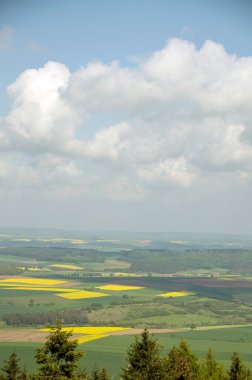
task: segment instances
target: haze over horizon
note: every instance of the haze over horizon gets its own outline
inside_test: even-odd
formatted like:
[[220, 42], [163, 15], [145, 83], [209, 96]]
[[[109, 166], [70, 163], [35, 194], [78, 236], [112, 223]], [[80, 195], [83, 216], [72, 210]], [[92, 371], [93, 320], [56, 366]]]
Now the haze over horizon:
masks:
[[115, 0], [84, 2], [80, 0], [58, 2], [22, 0], [0, 1], [0, 65], [2, 76], [0, 91], [0, 227], [35, 228], [55, 228], [73, 230], [213, 232], [237, 234], [252, 234], [252, 204], [251, 200], [252, 170], [252, 3], [246, 0], [212, 1], [181, 0], [177, 2], [158, 0], [154, 2], [149, 0], [120, 2]]

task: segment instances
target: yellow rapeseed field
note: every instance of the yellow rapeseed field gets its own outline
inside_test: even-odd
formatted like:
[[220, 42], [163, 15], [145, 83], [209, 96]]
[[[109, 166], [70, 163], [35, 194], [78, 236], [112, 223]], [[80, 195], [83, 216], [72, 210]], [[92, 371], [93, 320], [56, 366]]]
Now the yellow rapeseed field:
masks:
[[52, 264], [48, 266], [50, 266], [51, 267], [60, 268], [67, 269], [80, 270], [84, 269], [82, 267], [68, 264]]
[[77, 299], [94, 298], [108, 296], [110, 295], [105, 293], [88, 291], [74, 288], [55, 287], [54, 285], [60, 284], [67, 284], [67, 281], [55, 280], [48, 279], [28, 278], [7, 278], [0, 281], [0, 286], [4, 289], [22, 290], [33, 291], [40, 291], [55, 292], [54, 296], [57, 296], [68, 299], [76, 300]]
[[[9, 283], [5, 282], [7, 283], [0, 283], [0, 287], [16, 287], [20, 285], [16, 283]], [[32, 285], [33, 284], [21, 284], [21, 286], [28, 287]], [[41, 286], [39, 285], [34, 285], [35, 287], [37, 286]]]
[[[108, 294], [98, 292], [94, 292], [82, 290], [78, 290], [80, 291], [74, 291], [70, 293], [64, 293], [54, 294], [56, 295], [64, 298], [71, 299], [81, 299], [92, 298], [108, 296]], [[61, 290], [64, 291], [64, 289]]]
[[66, 281], [60, 280], [47, 279], [39, 278], [32, 278], [14, 277], [10, 277], [8, 278], [7, 278], [0, 280], [0, 284], [3, 283], [9, 283], [24, 284], [37, 285], [48, 286], [62, 284], [66, 283]]
[[163, 297], [181, 297], [191, 295], [195, 294], [194, 293], [186, 291], [182, 291], [178, 292], [170, 292], [164, 293], [158, 296]]
[[84, 335], [80, 337], [78, 337], [76, 338], [78, 342], [78, 344], [82, 344], [90, 341], [100, 339], [108, 336], [108, 334], [102, 334], [98, 335], [99, 334], [95, 335]]
[[101, 286], [96, 287], [96, 288], [104, 290], [119, 291], [130, 290], [143, 289], [143, 287], [137, 286], [120, 285], [112, 284], [109, 284]]
[[[48, 287], [34, 286], [34, 287], [27, 285], [26, 286], [20, 285], [15, 284], [15, 286], [13, 286], [14, 284], [10, 285], [8, 285], [3, 288], [5, 289], [24, 290], [35, 290], [39, 291], [56, 292], [61, 292], [63, 291], [67, 293], [68, 292], [78, 292], [81, 290], [73, 288]], [[1, 285], [2, 287], [2, 284]]]
[[63, 327], [63, 331], [71, 331], [75, 334], [95, 335], [107, 334], [107, 333], [125, 330], [128, 330], [128, 328], [121, 327], [101, 326], [87, 326], [89, 327], [83, 326], [78, 326], [74, 327]]
[[[104, 327], [100, 326], [102, 327], [63, 327], [62, 330], [65, 331], [71, 331], [73, 334], [82, 335], [82, 336], [76, 338], [79, 344], [81, 344], [92, 340], [99, 339], [104, 338], [102, 337], [107, 337], [110, 333], [118, 331], [128, 330], [128, 328], [118, 327]], [[53, 331], [49, 328], [45, 328], [40, 331], [48, 332]]]

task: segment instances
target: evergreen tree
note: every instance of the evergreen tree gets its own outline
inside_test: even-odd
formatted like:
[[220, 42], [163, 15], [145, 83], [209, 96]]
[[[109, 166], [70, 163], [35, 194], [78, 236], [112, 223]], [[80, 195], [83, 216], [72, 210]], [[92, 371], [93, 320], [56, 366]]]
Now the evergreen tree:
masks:
[[18, 357], [15, 351], [9, 356], [8, 360], [5, 360], [4, 362], [5, 364], [2, 370], [4, 373], [5, 374], [4, 379], [9, 380], [18, 380], [18, 377], [21, 371], [18, 363], [20, 359]]
[[89, 380], [109, 380], [109, 376], [107, 371], [104, 367], [101, 371], [98, 370], [96, 366], [95, 366], [93, 370], [91, 375], [91, 379]]
[[181, 341], [179, 347], [174, 346], [170, 351], [166, 360], [165, 361], [165, 366], [166, 378], [170, 380], [194, 380], [198, 379], [199, 375], [199, 369], [198, 360], [196, 356], [192, 352], [188, 345], [185, 341]]
[[28, 373], [24, 367], [20, 372], [19, 377], [18, 375], [18, 380], [29, 380], [30, 378]]
[[130, 347], [127, 354], [127, 360], [128, 362], [126, 368], [122, 368], [121, 379], [124, 380], [164, 380], [164, 373], [163, 362], [160, 356], [160, 347], [156, 340], [149, 336], [149, 332], [145, 329], [142, 334], [140, 338], [137, 337], [134, 342]]
[[88, 380], [88, 378], [87, 373], [85, 369], [81, 369], [79, 367], [75, 376], [74, 379], [81, 380]]
[[168, 357], [166, 361], [165, 362], [165, 368], [167, 376], [167, 378], [171, 379], [172, 380], [176, 379], [178, 377], [176, 377], [178, 373], [178, 368], [180, 364], [181, 359], [180, 358], [180, 354], [179, 349], [175, 346], [173, 346], [168, 355]]
[[212, 350], [210, 349], [209, 349], [206, 356], [205, 365], [205, 379], [211, 379], [216, 372], [217, 371], [218, 365], [213, 354]]
[[44, 346], [36, 350], [36, 354], [35, 356], [36, 362], [40, 365], [38, 378], [45, 379], [59, 380], [68, 379], [81, 379], [77, 374], [78, 365], [77, 363], [84, 354], [84, 352], [77, 350], [78, 343], [76, 339], [70, 340], [72, 332], [68, 331], [64, 331], [60, 322], [57, 322], [56, 325], [51, 327], [52, 331], [48, 337], [46, 342]]
[[91, 375], [91, 379], [89, 380], [99, 380], [99, 371], [97, 367], [95, 366], [93, 370]]
[[230, 369], [228, 373], [229, 377], [228, 379], [231, 380], [247, 380], [251, 378], [250, 373], [250, 372], [246, 367], [243, 362], [238, 352], [234, 352], [231, 358], [231, 364]]
[[100, 373], [100, 375], [99, 380], [109, 380], [109, 376], [107, 370], [104, 368], [103, 368]]
[[202, 362], [200, 370], [201, 374], [200, 373], [200, 378], [203, 380], [223, 380], [227, 379], [223, 366], [219, 364], [216, 360], [212, 350], [209, 347], [205, 360]]

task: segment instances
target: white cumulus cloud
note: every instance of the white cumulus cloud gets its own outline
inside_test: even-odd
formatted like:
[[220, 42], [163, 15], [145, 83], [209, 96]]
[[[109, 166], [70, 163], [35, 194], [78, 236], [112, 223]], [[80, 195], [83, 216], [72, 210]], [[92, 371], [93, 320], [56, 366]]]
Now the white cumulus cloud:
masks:
[[100, 62], [91, 62], [72, 73], [63, 63], [50, 62], [38, 69], [25, 70], [7, 89], [11, 104], [9, 112], [0, 119], [0, 179], [4, 177], [7, 187], [16, 177], [20, 186], [40, 184], [41, 188], [49, 183], [56, 188], [72, 187], [77, 194], [88, 193], [116, 199], [138, 199], [155, 195], [156, 184], [167, 190], [176, 187], [186, 190], [205, 182], [208, 177], [219, 182], [221, 172], [226, 186], [236, 177], [241, 186], [247, 186], [251, 178], [252, 158], [252, 57], [237, 57], [226, 52], [223, 46], [212, 41], [206, 41], [200, 49], [187, 40], [171, 39], [162, 50], [154, 52], [148, 59], [131, 68], [122, 67], [117, 61], [107, 64]]

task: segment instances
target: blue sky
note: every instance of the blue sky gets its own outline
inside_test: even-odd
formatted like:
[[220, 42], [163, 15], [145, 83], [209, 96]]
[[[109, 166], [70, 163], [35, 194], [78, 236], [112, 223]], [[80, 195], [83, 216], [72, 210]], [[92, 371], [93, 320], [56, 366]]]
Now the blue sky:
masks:
[[39, 67], [49, 60], [56, 60], [64, 63], [74, 70], [92, 60], [100, 60], [107, 62], [118, 60], [127, 66], [133, 64], [132, 57], [139, 57], [147, 55], [163, 46], [170, 37], [181, 37], [192, 40], [199, 48], [207, 38], [223, 44], [229, 53], [240, 55], [252, 55], [251, 37], [252, 31], [252, 2], [248, 0], [213, 0], [209, 1], [189, 0], [172, 1], [168, 0], [141, 0], [137, 1], [99, 0], [76, 0], [72, 1], [64, 0], [9, 0], [0, 0], [0, 25], [13, 27], [12, 48], [1, 55], [1, 70], [6, 74], [2, 77], [6, 85], [15, 79], [17, 75], [29, 67]]
[[251, 137], [251, 68], [252, 2], [248, 0], [187, 0], [175, 1], [155, 0], [124, 1], [8, 0], [0, 0], [0, 66], [1, 70], [0, 99], [0, 206], [3, 211], [2, 226], [29, 227], [56, 227], [78, 229], [165, 230], [251, 233], [252, 222], [249, 218], [252, 156]]

